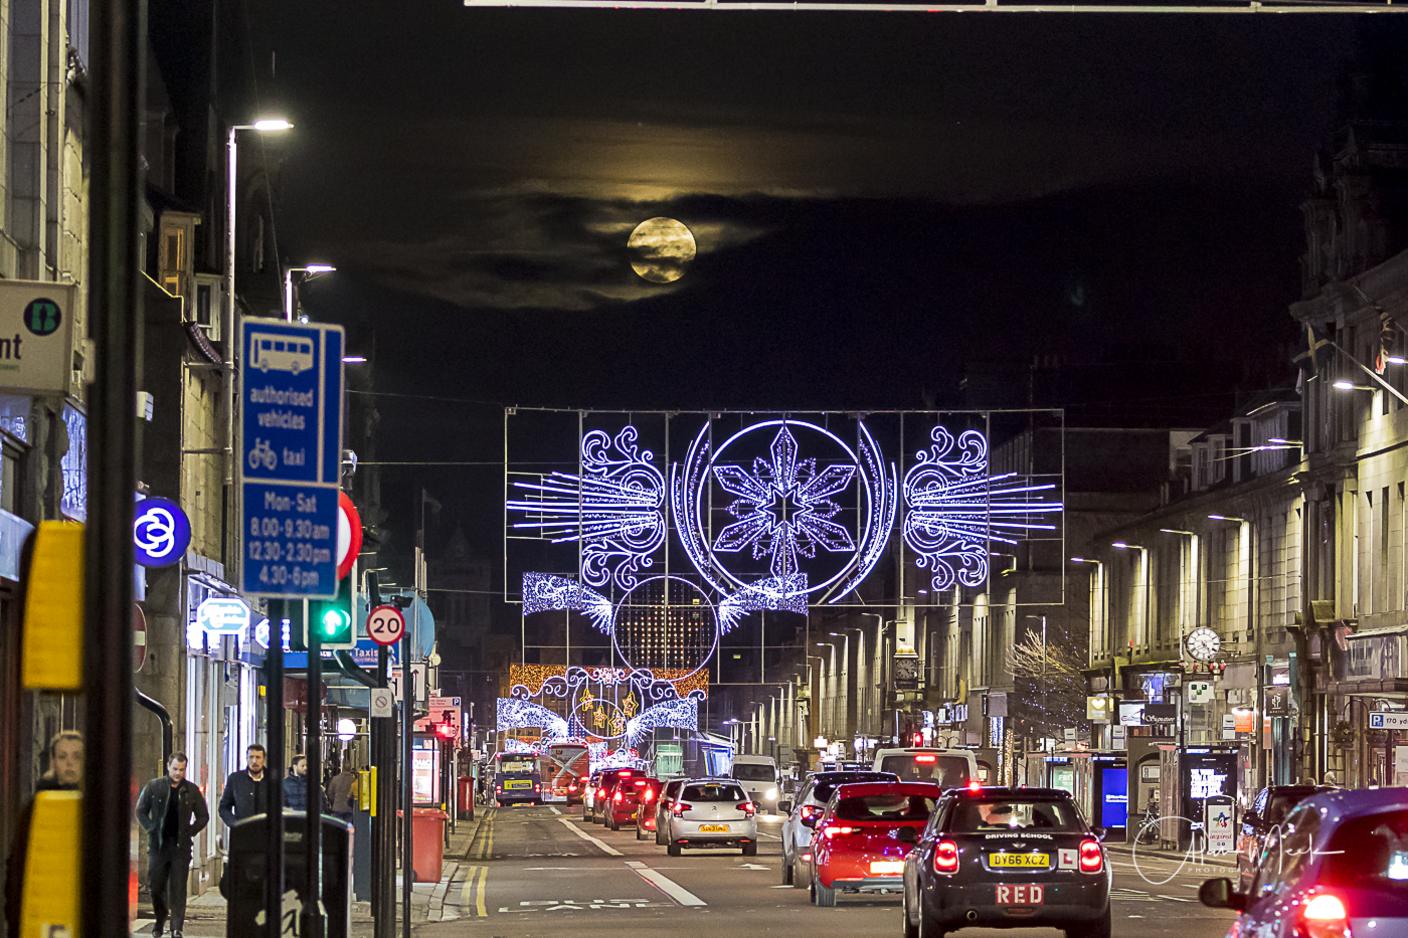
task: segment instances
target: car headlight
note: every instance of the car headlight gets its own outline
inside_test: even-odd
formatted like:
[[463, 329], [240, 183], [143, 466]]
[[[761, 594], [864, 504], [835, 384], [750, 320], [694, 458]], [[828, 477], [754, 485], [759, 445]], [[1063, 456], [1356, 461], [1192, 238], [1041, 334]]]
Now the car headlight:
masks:
[[767, 790], [765, 797], [769, 800], [776, 800], [779, 796], [779, 791], [777, 787], [772, 787]]

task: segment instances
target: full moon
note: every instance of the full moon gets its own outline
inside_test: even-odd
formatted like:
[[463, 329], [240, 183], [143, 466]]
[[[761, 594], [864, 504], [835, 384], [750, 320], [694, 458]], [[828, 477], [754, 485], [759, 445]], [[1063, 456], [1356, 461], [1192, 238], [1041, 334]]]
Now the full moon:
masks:
[[695, 238], [688, 227], [676, 219], [665, 217], [653, 217], [638, 224], [630, 234], [627, 246], [632, 268], [639, 277], [653, 283], [664, 284], [679, 280], [697, 253]]

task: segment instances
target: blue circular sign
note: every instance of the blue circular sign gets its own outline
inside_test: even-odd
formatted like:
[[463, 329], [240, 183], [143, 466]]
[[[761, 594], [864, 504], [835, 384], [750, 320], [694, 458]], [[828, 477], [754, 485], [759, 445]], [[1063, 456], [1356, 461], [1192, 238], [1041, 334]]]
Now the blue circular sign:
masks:
[[161, 567], [175, 564], [184, 557], [191, 538], [191, 527], [188, 517], [178, 504], [168, 499], [153, 497], [140, 502], [136, 505], [133, 534], [136, 563], [146, 567]]

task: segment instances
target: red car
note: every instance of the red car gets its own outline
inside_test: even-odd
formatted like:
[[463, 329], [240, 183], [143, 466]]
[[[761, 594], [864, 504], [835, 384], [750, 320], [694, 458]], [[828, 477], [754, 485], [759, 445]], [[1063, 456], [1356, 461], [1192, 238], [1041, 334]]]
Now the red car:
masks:
[[656, 779], [636, 775], [631, 777], [620, 777], [608, 792], [608, 796], [603, 813], [606, 826], [613, 831], [619, 830], [622, 824], [635, 825], [638, 810], [643, 807], [649, 810], [653, 809], [655, 798], [659, 795], [660, 782]]
[[838, 892], [902, 892], [904, 860], [919, 839], [942, 792], [940, 785], [923, 782], [865, 782], [839, 785], [822, 812], [813, 821], [811, 898], [815, 905], [827, 907], [835, 906]]

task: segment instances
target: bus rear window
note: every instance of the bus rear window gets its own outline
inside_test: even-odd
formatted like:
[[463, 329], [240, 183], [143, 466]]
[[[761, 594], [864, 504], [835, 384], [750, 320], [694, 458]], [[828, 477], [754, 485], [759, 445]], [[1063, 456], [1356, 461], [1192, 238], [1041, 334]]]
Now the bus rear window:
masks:
[[969, 780], [968, 761], [960, 756], [948, 756], [931, 753], [895, 754], [883, 757], [879, 770], [896, 774], [901, 781], [929, 781], [937, 783], [946, 788], [965, 786]]

